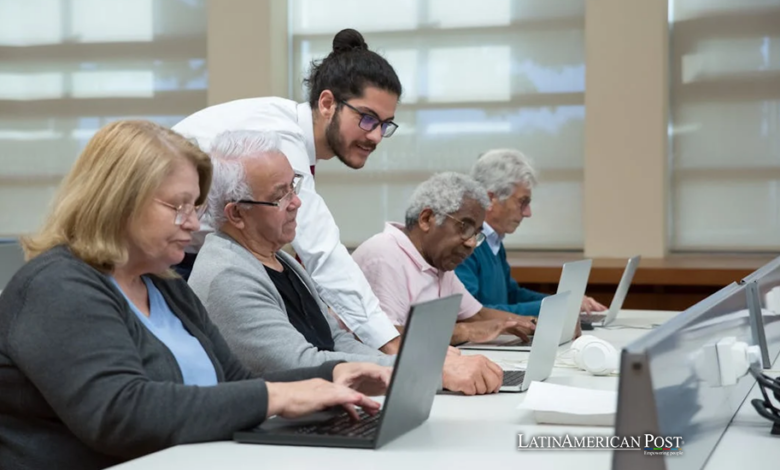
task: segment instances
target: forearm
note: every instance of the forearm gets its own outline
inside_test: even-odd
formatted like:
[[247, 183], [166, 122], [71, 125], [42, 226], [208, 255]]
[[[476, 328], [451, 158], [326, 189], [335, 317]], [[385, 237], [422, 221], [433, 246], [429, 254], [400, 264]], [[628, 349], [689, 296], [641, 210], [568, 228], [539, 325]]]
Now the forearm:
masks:
[[470, 325], [466, 322], [457, 322], [452, 335], [450, 344], [454, 346], [468, 342], [470, 337]]
[[264, 374], [263, 379], [270, 382], [289, 382], [320, 378], [328, 381], [332, 381], [333, 373], [333, 369], [340, 363], [346, 361], [340, 360], [331, 360], [312, 367], [298, 368], [286, 370], [281, 370]]

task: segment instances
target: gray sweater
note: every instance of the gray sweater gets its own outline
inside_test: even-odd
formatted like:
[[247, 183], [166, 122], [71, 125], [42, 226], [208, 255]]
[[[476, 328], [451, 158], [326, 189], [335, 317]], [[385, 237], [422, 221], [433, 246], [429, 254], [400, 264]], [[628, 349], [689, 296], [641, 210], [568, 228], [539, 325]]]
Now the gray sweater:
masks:
[[188, 282], [195, 293], [205, 305], [211, 319], [219, 328], [231, 348], [247, 368], [259, 374], [291, 368], [318, 366], [326, 361], [337, 360], [356, 362], [369, 362], [391, 366], [396, 357], [387, 355], [356, 340], [353, 335], [341, 329], [318, 295], [312, 279], [292, 257], [282, 251], [278, 253], [301, 279], [315, 299], [328, 322], [334, 341], [334, 351], [321, 351], [311, 344], [289, 321], [283, 299], [266, 271], [264, 265], [247, 250], [223, 232], [208, 234], [198, 255]]
[[[99, 469], [178, 444], [230, 439], [233, 432], [261, 424], [267, 413], [267, 387], [262, 379], [250, 379], [250, 373], [234, 356], [198, 300], [182, 279], [151, 278], [185, 328], [200, 341], [214, 366], [219, 384], [212, 387], [184, 386], [181, 372], [171, 351], [143, 326], [121, 293], [106, 276], [73, 256], [65, 247], [58, 247], [33, 259], [17, 273], [0, 296], [0, 466], [3, 470], [30, 469]], [[331, 380], [334, 362], [315, 369], [291, 371], [266, 377], [269, 381], [290, 381], [319, 377]]]

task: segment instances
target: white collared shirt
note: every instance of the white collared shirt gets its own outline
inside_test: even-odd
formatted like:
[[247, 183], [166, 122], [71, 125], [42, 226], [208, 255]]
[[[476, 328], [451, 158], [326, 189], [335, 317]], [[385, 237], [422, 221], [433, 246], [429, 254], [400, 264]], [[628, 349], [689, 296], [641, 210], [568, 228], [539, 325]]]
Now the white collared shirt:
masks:
[[[368, 345], [378, 348], [398, 336], [398, 332], [384, 312], [361, 271], [339, 239], [339, 231], [334, 219], [321, 196], [317, 194], [310, 166], [316, 165], [316, 157], [311, 109], [308, 103], [301, 103], [277, 97], [266, 97], [238, 100], [206, 108], [188, 117], [172, 128], [188, 138], [195, 138], [202, 150], [208, 152], [215, 137], [222, 132], [231, 130], [273, 130], [280, 135], [281, 149], [295, 171], [304, 175], [299, 196], [302, 203], [297, 215], [297, 233], [292, 245], [308, 272], [315, 282], [320, 296], [339, 316], [346, 326]], [[205, 234], [212, 230], [202, 224], [201, 230], [194, 238], [194, 252], [202, 245]]]
[[486, 237], [486, 241], [491, 249], [492, 253], [496, 256], [499, 252], [503, 237], [499, 236], [497, 232], [486, 222], [483, 222], [483, 232]]

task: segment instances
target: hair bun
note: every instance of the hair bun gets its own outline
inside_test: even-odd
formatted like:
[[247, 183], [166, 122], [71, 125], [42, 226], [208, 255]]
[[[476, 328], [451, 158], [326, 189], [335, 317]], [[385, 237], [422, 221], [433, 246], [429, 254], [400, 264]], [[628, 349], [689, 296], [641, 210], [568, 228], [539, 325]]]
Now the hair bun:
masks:
[[333, 53], [341, 53], [356, 50], [368, 50], [368, 46], [360, 32], [353, 29], [345, 29], [335, 34], [333, 41]]

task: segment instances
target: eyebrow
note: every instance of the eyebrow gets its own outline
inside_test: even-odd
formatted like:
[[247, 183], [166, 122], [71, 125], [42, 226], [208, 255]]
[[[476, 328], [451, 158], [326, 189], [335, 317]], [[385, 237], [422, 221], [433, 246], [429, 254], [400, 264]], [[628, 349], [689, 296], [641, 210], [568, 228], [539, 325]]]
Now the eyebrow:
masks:
[[191, 199], [193, 201], [197, 201], [198, 197], [186, 191], [183, 191], [178, 193], [174, 195], [174, 199], [178, 200], [180, 199], [186, 201]]
[[395, 117], [394, 115], [384, 120], [380, 120], [379, 114], [372, 109], [368, 107], [364, 106], [357, 106], [355, 107], [359, 109], [366, 113], [371, 114], [381, 121], [385, 122], [388, 121], [392, 121]]
[[275, 184], [274, 189], [272, 195], [277, 196], [283, 196], [289, 188], [289, 183], [280, 183], [276, 185]]

